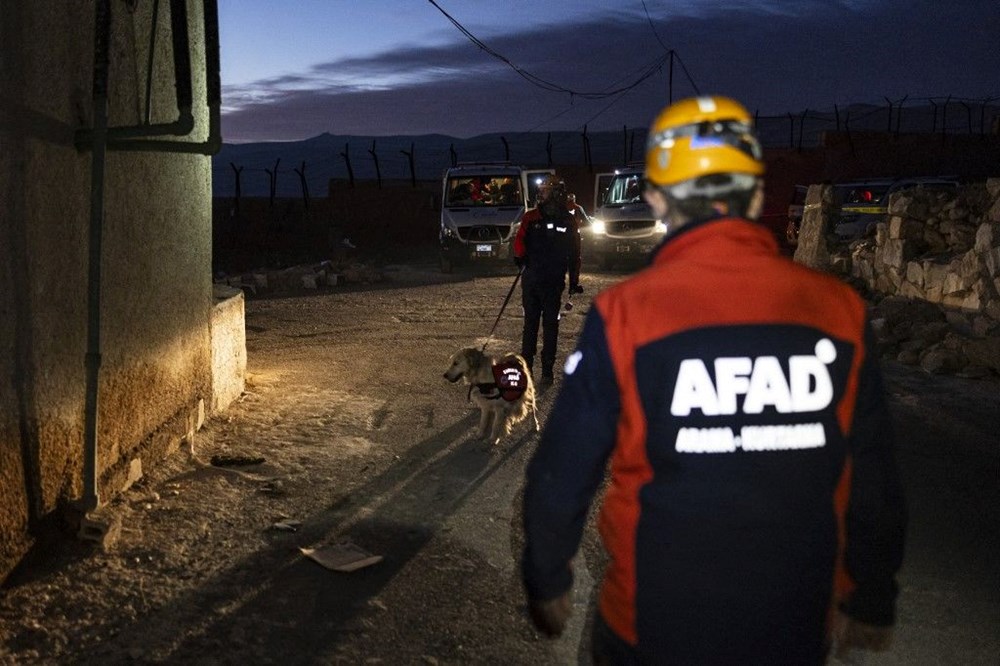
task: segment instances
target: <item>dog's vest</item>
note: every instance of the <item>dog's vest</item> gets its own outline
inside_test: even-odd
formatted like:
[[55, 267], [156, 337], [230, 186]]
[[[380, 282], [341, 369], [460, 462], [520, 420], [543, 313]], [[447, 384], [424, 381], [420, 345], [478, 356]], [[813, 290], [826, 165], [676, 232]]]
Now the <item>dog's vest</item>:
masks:
[[517, 360], [512, 359], [504, 363], [499, 363], [492, 366], [492, 370], [495, 382], [491, 383], [481, 383], [476, 385], [482, 395], [491, 399], [502, 398], [510, 403], [516, 400], [527, 390], [528, 381], [526, 376]]

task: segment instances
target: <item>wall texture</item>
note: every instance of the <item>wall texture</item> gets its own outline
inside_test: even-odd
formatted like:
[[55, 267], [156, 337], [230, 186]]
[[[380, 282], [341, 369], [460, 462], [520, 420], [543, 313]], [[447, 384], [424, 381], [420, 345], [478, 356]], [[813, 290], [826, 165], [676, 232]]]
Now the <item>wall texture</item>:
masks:
[[[93, 124], [91, 100], [94, 40], [94, 2], [37, 1], [0, 4], [0, 184], [0, 322], [0, 547], [0, 579], [32, 544], [31, 529], [80, 496], [83, 483], [85, 386], [88, 319], [88, 235], [91, 195], [91, 151], [74, 146], [75, 131]], [[100, 321], [102, 363], [99, 377], [97, 476], [102, 502], [135, 478], [136, 470], [168, 452], [197, 426], [198, 407], [211, 396], [211, 197], [209, 157], [200, 155], [108, 151], [106, 166]], [[137, 125], [145, 118], [152, 3], [112, 1], [109, 126]], [[152, 123], [171, 122], [176, 116], [169, 5], [164, 1], [159, 18], [152, 81]], [[190, 140], [203, 141], [206, 135], [204, 35], [200, 2], [188, 2], [196, 125]]]

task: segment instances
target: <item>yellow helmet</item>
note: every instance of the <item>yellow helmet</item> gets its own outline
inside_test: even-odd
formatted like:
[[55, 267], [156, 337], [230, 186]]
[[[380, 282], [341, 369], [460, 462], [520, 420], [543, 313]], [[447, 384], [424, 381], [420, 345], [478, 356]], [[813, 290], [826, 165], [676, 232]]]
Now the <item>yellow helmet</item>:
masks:
[[672, 186], [707, 175], [729, 173], [757, 177], [764, 173], [762, 149], [753, 129], [751, 116], [741, 104], [727, 97], [714, 96], [684, 99], [669, 106], [660, 113], [651, 125], [647, 142], [645, 175], [648, 182], [658, 186]]

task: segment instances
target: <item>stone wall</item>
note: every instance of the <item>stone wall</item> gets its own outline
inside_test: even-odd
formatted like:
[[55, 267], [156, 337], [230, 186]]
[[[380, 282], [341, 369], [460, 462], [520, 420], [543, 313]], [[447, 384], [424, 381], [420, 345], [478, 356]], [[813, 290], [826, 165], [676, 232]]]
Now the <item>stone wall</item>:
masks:
[[877, 225], [874, 236], [843, 244], [828, 232], [837, 215], [831, 185], [814, 185], [809, 188], [795, 260], [821, 270], [837, 273], [867, 292], [872, 303], [872, 324], [882, 344], [884, 356], [934, 372], [952, 372], [975, 376], [1000, 372], [1000, 179], [989, 179], [981, 183], [967, 185], [955, 192], [939, 192], [914, 189], [891, 196], [885, 220]]

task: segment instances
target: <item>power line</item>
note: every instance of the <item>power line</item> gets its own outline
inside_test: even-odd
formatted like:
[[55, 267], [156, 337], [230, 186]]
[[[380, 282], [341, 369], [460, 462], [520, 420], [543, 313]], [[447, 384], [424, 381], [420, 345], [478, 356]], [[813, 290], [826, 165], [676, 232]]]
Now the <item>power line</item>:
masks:
[[568, 88], [537, 76], [513, 63], [510, 59], [493, 49], [479, 39], [448, 13], [434, 0], [427, 0], [441, 13], [464, 35], [474, 44], [494, 58], [504, 63], [525, 80], [542, 89], [552, 92], [559, 92], [586, 99], [605, 99], [627, 91], [634, 88], [654, 74], [670, 56], [668, 52], [648, 65], [638, 79], [623, 87], [614, 90], [599, 92], [584, 92]]

